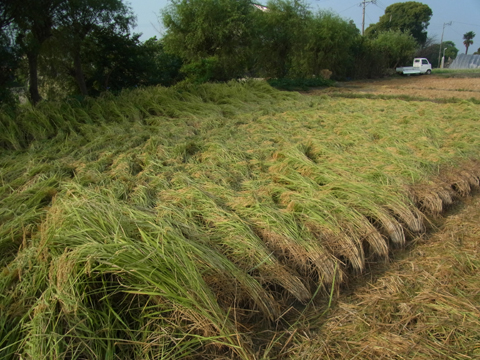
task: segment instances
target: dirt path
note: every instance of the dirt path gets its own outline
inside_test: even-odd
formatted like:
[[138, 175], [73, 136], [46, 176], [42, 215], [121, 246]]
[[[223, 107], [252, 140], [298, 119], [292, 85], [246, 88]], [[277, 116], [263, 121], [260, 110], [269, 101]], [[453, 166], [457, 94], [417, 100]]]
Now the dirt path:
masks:
[[467, 99], [474, 98], [480, 100], [480, 78], [449, 78], [433, 75], [424, 75], [422, 76], [396, 77], [378, 80], [356, 81], [338, 83], [336, 87], [318, 90], [313, 90], [310, 94], [339, 92], [344, 93], [368, 93], [378, 95], [407, 95], [413, 97], [430, 98], [434, 99], [443, 98], [454, 98]]

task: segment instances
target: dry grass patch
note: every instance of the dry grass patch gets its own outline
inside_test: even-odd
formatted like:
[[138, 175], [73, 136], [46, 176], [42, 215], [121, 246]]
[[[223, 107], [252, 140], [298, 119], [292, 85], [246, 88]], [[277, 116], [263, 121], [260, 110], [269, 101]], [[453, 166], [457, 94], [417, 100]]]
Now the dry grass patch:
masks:
[[386, 79], [363, 81], [363, 80], [339, 83], [337, 87], [320, 90], [311, 91], [310, 94], [338, 93], [351, 94], [366, 94], [392, 96], [407, 96], [412, 99], [448, 99], [452, 98], [461, 99], [472, 99], [480, 100], [480, 78], [446, 78], [442, 76], [432, 75], [428, 76], [395, 77]]
[[480, 227], [478, 223], [480, 199], [476, 196], [468, 199], [466, 206], [447, 217], [434, 235], [418, 239], [406, 251], [399, 254], [400, 260], [391, 263], [380, 272], [373, 272], [368, 283], [355, 288], [353, 295], [340, 297], [334, 308], [325, 321], [316, 330], [296, 336], [296, 344], [290, 355], [291, 359], [303, 358], [313, 359], [477, 359], [480, 355], [480, 338], [478, 330], [480, 326], [480, 281], [478, 277], [480, 262]]

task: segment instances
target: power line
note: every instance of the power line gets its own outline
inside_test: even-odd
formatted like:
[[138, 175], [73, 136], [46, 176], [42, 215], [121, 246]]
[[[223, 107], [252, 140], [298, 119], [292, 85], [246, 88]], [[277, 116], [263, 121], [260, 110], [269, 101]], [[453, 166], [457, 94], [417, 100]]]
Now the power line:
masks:
[[357, 7], [358, 5], [358, 3], [355, 3], [355, 4], [337, 13], [340, 14], [354, 7]]
[[377, 2], [375, 4], [377, 7], [385, 11], [386, 9], [386, 7], [380, 4], [381, 5], [377, 4], [380, 2], [377, 0]]
[[466, 23], [455, 21], [452, 22], [455, 23], [456, 23], [464, 25], [472, 26], [476, 27], [480, 27], [480, 25], [478, 24], [472, 24]]

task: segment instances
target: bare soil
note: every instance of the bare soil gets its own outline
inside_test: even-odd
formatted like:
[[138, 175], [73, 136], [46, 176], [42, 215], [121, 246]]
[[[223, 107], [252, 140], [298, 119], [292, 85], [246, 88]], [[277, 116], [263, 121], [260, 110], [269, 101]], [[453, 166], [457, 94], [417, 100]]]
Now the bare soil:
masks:
[[474, 98], [480, 100], [480, 78], [447, 78], [436, 75], [419, 75], [415, 76], [401, 76], [390, 78], [375, 80], [368, 80], [344, 82], [338, 83], [336, 87], [332, 88], [317, 90], [312, 90], [311, 94], [317, 94], [333, 92], [350, 93], [367, 93], [377, 95], [405, 95], [413, 97], [437, 99], [446, 99], [450, 98], [469, 99]]

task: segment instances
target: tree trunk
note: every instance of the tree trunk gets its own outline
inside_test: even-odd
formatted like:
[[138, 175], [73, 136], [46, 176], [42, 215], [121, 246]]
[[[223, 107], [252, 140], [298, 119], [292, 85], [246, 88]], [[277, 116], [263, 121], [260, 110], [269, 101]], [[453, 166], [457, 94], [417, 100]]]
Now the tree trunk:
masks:
[[33, 105], [35, 105], [42, 100], [38, 90], [38, 65], [37, 67], [38, 61], [38, 53], [34, 52], [29, 52], [27, 55], [28, 59], [29, 69], [29, 88], [30, 98]]
[[88, 96], [88, 92], [82, 67], [81, 62], [80, 53], [76, 52], [74, 56], [75, 77], [80, 91], [83, 96]]

